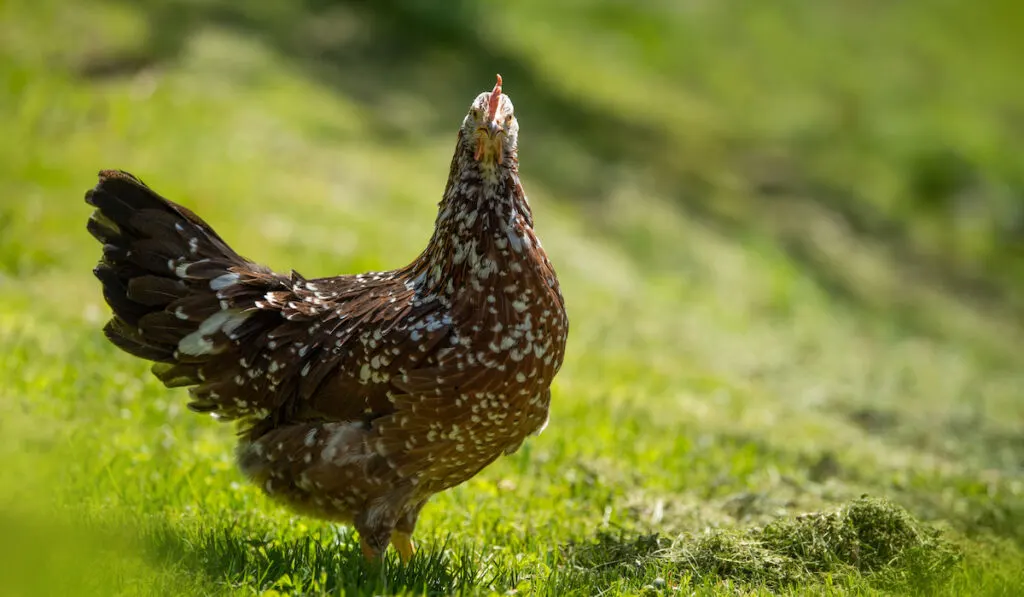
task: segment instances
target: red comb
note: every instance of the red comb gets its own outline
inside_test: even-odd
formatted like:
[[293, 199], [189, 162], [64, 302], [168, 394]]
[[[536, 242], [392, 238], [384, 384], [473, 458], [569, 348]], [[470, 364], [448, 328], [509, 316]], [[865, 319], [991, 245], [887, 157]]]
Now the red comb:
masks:
[[502, 79], [500, 74], [496, 74], [497, 81], [492, 91], [489, 99], [487, 117], [488, 115], [488, 120], [493, 120], [496, 116], [499, 100], [502, 93]]

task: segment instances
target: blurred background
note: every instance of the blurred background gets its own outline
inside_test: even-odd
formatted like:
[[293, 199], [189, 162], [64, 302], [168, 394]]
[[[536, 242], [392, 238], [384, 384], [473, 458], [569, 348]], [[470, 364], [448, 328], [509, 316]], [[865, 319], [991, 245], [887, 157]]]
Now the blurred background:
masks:
[[[113, 467], [148, 474], [191, 465], [229, 471], [230, 434], [178, 412], [185, 397], [164, 390], [99, 338], [106, 311], [90, 271], [101, 251], [83, 229], [90, 212], [80, 199], [100, 168], [126, 169], [206, 219], [241, 253], [280, 270], [296, 269], [308, 277], [395, 267], [414, 257], [428, 239], [459, 125], [471, 100], [501, 73], [519, 119], [521, 171], [541, 237], [562, 278], [573, 327], [547, 445], [492, 474], [494, 482], [518, 468], [578, 465], [602, 477], [626, 511], [648, 512], [653, 493], [706, 502], [711, 513], [680, 507], [674, 529], [743, 522], [872, 490], [897, 496], [919, 515], [1021, 542], [1024, 429], [1022, 330], [1024, 319], [1024, 34], [1024, 11], [1013, 0], [821, 1], [694, 0], [432, 1], [6, 0], [0, 3], [0, 324], [4, 387], [0, 391], [0, 448], [13, 454], [5, 494], [20, 495], [28, 478], [66, 502], [102, 503], [111, 493], [85, 480]], [[777, 470], [807, 481], [803, 490], [785, 489]], [[159, 507], [174, 510], [195, 497], [182, 494]], [[642, 481], [615, 477], [624, 467], [643, 472]], [[752, 510], [728, 501], [752, 491]], [[567, 537], [580, 529], [567, 522], [551, 532]], [[597, 507], [583, 497], [576, 520]], [[75, 466], [51, 456], [72, 449]]]
[[[445, 148], [470, 98], [501, 71], [524, 120], [523, 168], [543, 202], [573, 211], [596, 238], [618, 241], [645, 268], [679, 259], [642, 231], [628, 229], [615, 198], [626, 190], [729, 237], [761, 235], [839, 299], [898, 311], [915, 320], [918, 292], [937, 291], [985, 311], [1009, 312], [1021, 304], [1024, 174], [1017, 150], [1024, 134], [1024, 84], [1015, 69], [1023, 47], [1015, 3], [995, 0], [981, 6], [947, 0], [906, 3], [835, 1], [809, 6], [801, 2], [604, 2], [349, 2], [314, 0], [292, 3], [165, 0], [100, 4], [5, 3], [4, 41], [6, 86], [4, 243], [11, 244], [22, 229], [54, 218], [50, 204], [30, 198], [33, 189], [70, 164], [53, 146], [91, 142], [89, 168], [122, 164], [138, 170], [179, 167], [176, 185], [196, 185], [205, 172], [190, 162], [203, 142], [203, 169], [227, 168], [251, 154], [293, 176], [302, 176], [301, 152], [284, 134], [265, 144], [275, 125], [307, 142], [366, 153], [434, 146], [433, 185], [422, 190], [423, 203], [438, 194]], [[43, 238], [25, 251], [5, 251], [4, 272], [32, 271], [61, 258], [61, 241]], [[885, 265], [869, 285], [848, 261], [851, 249]], [[343, 181], [351, 163], [333, 160], [330, 176]]]

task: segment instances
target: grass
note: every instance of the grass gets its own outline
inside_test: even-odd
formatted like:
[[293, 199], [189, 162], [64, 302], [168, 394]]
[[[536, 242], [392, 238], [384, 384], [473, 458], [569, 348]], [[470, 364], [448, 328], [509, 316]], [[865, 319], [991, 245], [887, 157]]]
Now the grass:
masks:
[[[455, 2], [439, 13], [426, 3], [265, 3], [243, 11], [227, 1], [68, 2], [7, 0], [0, 13], [0, 294], [0, 580], [3, 594], [613, 594], [1014, 594], [1024, 583], [1024, 416], [1018, 219], [1024, 172], [1016, 159], [1023, 92], [1016, 70], [1016, 12], [1012, 2], [989, 2], [986, 13], [946, 1], [863, 9], [860, 3], [765, 8], [753, 3], [629, 9], [612, 2], [561, 5], [507, 4]], [[242, 253], [284, 271], [293, 267], [308, 277], [389, 267], [411, 260], [428, 237], [449, 161], [454, 127], [496, 70], [502, 73], [521, 120], [523, 174], [541, 236], [562, 278], [572, 323], [567, 361], [555, 384], [551, 426], [517, 453], [432, 501], [420, 519], [420, 555], [406, 568], [389, 558], [381, 571], [364, 564], [351, 531], [290, 514], [244, 483], [231, 460], [232, 431], [184, 409], [184, 393], [163, 389], [140, 363], [114, 350], [98, 332], [107, 313], [90, 272], [100, 252], [83, 228], [89, 213], [81, 198], [99, 168], [125, 168], [202, 215]]]
[[[656, 534], [644, 535], [625, 541], [622, 535], [602, 534], [594, 541], [568, 549], [570, 565], [595, 585], [610, 583], [616, 579], [643, 575], [645, 562], [662, 562], [671, 576], [684, 585], [705, 584], [724, 581], [776, 591], [823, 583], [836, 577], [853, 576], [863, 580], [870, 588], [933, 590], [948, 579], [961, 557], [957, 547], [942, 538], [940, 532], [924, 527], [904, 510], [883, 500], [859, 498], [840, 511], [779, 518], [760, 528], [753, 528], [744, 533], [717, 532], [682, 536], [669, 544]], [[665, 586], [666, 581], [658, 577], [650, 587]]]

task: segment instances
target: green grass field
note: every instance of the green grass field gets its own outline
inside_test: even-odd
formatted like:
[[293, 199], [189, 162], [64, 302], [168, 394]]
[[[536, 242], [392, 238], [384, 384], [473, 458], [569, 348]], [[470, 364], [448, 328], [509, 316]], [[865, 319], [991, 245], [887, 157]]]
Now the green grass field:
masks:
[[[1024, 80], [1019, 75], [1022, 21], [1014, 2], [821, 3], [653, 2], [641, 9], [625, 3], [477, 2], [302, 2], [5, 0], [0, 8], [0, 595], [378, 594], [723, 595], [769, 593], [1015, 595], [1024, 584], [1024, 181]], [[185, 391], [164, 389], [140, 363], [110, 346], [99, 331], [108, 314], [91, 271], [101, 251], [84, 229], [90, 211], [81, 198], [100, 168], [123, 168], [200, 214], [246, 257], [310, 277], [393, 267], [412, 259], [429, 237], [458, 125], [473, 96], [491, 85], [499, 71], [520, 119], [522, 173], [541, 237], [560, 274], [572, 324], [566, 363], [555, 383], [551, 424], [541, 436], [426, 507], [417, 531], [420, 552], [408, 567], [390, 555], [382, 571], [365, 564], [352, 531], [293, 515], [246, 484], [232, 462], [233, 430], [185, 409]]]

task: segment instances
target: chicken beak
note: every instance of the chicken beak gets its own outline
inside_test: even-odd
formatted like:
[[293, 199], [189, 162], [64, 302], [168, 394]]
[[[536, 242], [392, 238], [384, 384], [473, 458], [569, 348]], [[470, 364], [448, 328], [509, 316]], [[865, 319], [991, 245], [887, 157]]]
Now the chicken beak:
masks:
[[477, 129], [477, 144], [474, 159], [480, 162], [484, 157], [493, 162], [500, 162], [502, 151], [502, 141], [500, 136], [503, 131], [502, 127], [496, 121], [492, 121]]

